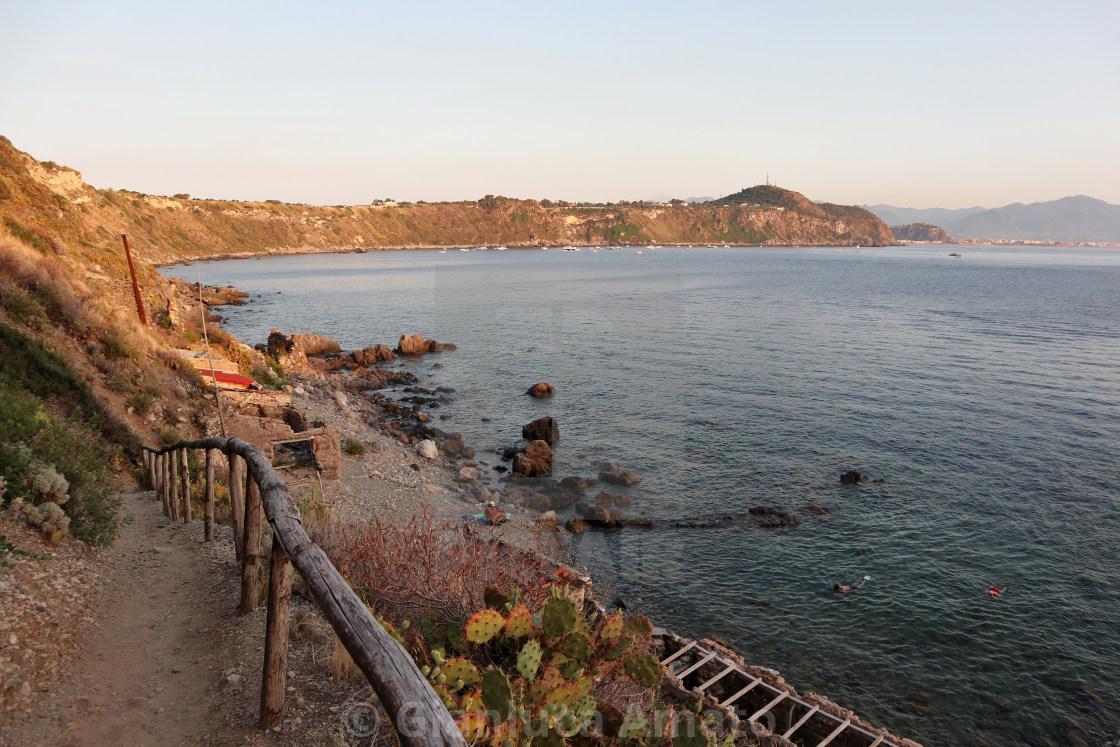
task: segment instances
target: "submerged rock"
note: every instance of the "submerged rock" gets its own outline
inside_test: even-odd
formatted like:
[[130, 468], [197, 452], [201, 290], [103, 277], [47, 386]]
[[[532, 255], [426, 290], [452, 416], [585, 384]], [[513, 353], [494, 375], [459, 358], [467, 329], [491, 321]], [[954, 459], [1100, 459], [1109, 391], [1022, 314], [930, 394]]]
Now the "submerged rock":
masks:
[[537, 440], [542, 440], [551, 445], [559, 439], [559, 430], [558, 425], [555, 419], [549, 416], [545, 416], [523, 426], [522, 431], [522, 437], [530, 441]]
[[554, 395], [555, 390], [553, 386], [546, 382], [539, 382], [531, 387], [526, 393], [531, 396], [538, 398], [550, 397]]

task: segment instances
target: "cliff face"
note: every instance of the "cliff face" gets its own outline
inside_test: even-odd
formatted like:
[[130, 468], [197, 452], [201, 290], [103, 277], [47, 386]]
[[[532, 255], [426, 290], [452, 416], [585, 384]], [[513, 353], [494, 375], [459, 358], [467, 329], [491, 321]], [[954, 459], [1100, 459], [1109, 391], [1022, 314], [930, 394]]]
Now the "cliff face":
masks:
[[57, 241], [81, 246], [92, 256], [119, 257], [120, 234], [127, 234], [136, 256], [148, 263], [165, 263], [189, 258], [221, 255], [332, 251], [413, 246], [619, 244], [656, 242], [663, 244], [887, 245], [895, 241], [881, 220], [861, 208], [813, 204], [802, 195], [773, 187], [760, 187], [718, 201], [696, 204], [621, 203], [614, 205], [574, 205], [490, 197], [474, 202], [378, 206], [320, 207], [272, 203], [201, 200], [146, 195], [129, 191], [97, 190], [84, 183], [78, 172], [49, 162], [39, 162], [14, 148], [8, 140], [0, 137], [0, 217], [13, 236], [42, 249]]
[[908, 225], [891, 226], [890, 229], [895, 239], [902, 241], [944, 243], [952, 241], [944, 229], [930, 223], [913, 223]]

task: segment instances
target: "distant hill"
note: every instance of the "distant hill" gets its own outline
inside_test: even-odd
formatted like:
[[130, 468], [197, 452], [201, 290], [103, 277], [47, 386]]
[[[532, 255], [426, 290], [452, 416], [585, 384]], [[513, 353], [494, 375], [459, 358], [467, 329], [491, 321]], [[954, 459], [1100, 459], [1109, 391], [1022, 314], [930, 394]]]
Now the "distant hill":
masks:
[[901, 241], [942, 243], [950, 241], [948, 233], [940, 227], [927, 222], [902, 225], [891, 225], [890, 229], [894, 237]]
[[865, 206], [869, 210], [891, 225], [928, 222], [941, 226], [954, 238], [1009, 239], [1054, 241], [1120, 243], [1120, 206], [1082, 195], [1052, 201], [1027, 204], [1017, 203], [993, 209], [975, 207], [957, 210], [938, 208], [924, 209], [902, 208], [884, 205]]
[[[809, 246], [887, 246], [896, 243], [885, 225], [871, 213], [854, 206], [814, 205], [800, 194], [762, 186], [715, 202], [658, 204], [638, 203], [597, 204], [523, 200], [488, 195], [477, 201], [449, 203], [391, 203], [327, 206], [292, 205], [273, 200], [250, 202], [192, 199], [186, 194], [164, 197], [123, 190], [98, 190], [85, 183], [78, 172], [51, 162], [37, 161], [0, 135], [0, 240], [9, 236], [48, 254], [63, 243], [87, 252], [101, 267], [118, 253], [121, 234], [128, 234], [133, 256], [150, 265], [202, 257], [367, 250], [397, 247], [432, 247], [498, 245], [520, 247], [651, 244]], [[114, 277], [122, 277], [119, 266], [113, 266]]]

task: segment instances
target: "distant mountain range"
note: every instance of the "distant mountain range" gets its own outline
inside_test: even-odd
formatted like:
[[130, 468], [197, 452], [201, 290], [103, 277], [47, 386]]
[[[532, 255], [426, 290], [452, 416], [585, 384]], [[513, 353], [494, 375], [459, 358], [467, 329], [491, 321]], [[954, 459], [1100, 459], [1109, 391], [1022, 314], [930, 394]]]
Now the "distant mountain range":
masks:
[[1017, 203], [994, 209], [975, 207], [954, 210], [940, 208], [920, 209], [895, 207], [886, 205], [862, 205], [889, 225], [929, 222], [945, 229], [953, 239], [971, 238], [986, 239], [1120, 243], [1120, 207], [1088, 196], [1080, 195], [1052, 201], [1027, 204]]

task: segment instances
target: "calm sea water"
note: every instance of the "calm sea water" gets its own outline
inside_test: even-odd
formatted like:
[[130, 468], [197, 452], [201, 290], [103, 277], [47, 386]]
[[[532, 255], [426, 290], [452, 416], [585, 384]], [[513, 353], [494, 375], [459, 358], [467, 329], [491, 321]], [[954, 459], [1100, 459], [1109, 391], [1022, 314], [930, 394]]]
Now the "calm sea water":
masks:
[[[284, 257], [204, 263], [203, 282], [236, 286], [260, 297], [228, 314], [228, 328], [247, 343], [263, 342], [270, 328], [328, 334], [346, 349], [396, 341], [401, 333], [419, 333], [460, 348], [410, 365], [422, 378], [457, 389], [445, 430], [457, 430], [484, 455], [518, 440], [521, 425], [547, 413], [561, 423], [555, 474], [594, 476], [607, 459], [642, 476], [628, 513], [659, 520], [655, 528], [584, 533], [573, 547], [602, 588], [681, 633], [718, 636], [755, 662], [777, 668], [800, 689], [823, 693], [876, 723], [928, 744], [1103, 744], [1120, 736], [1120, 251], [962, 248], [964, 259], [948, 258], [946, 248], [880, 249], [693, 249], [469, 252], [402, 252]], [[774, 505], [802, 517], [798, 527], [769, 531], [744, 522], [712, 529], [674, 529], [671, 521], [723, 515], [742, 517], [754, 505]], [[851, 468], [888, 481], [885, 485], [841, 487], [837, 477]], [[555, 398], [535, 401], [522, 392], [540, 379], [556, 385]], [[857, 592], [837, 596], [830, 587], [868, 575], [873, 580]], [[1002, 599], [987, 597], [988, 583], [1013, 586]], [[165, 270], [195, 281], [194, 265]], [[827, 517], [805, 512], [809, 503], [828, 509]]]

